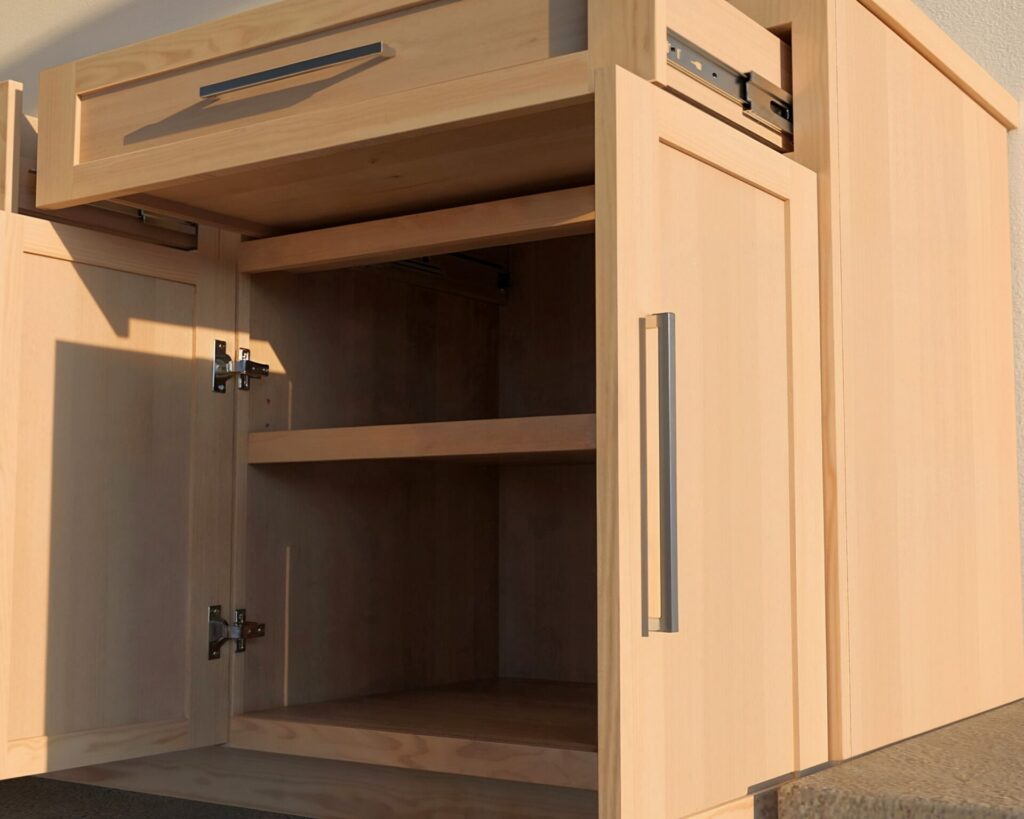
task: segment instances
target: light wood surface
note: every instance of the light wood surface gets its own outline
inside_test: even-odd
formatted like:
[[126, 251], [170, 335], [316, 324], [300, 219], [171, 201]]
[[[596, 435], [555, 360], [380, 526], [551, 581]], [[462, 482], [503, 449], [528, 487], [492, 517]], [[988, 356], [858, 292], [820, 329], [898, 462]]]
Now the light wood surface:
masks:
[[493, 680], [298, 706], [233, 717], [230, 744], [237, 749], [256, 750], [576, 788], [596, 789], [596, 715], [594, 686], [580, 684], [506, 680]]
[[141, 218], [141, 209], [104, 203], [57, 210], [43, 211], [36, 207], [36, 185], [37, 175], [34, 170], [25, 169], [24, 164], [20, 179], [18, 212], [52, 222], [85, 228], [92, 231], [160, 245], [181, 250], [195, 250], [198, 243], [196, 225], [183, 222], [174, 224], [169, 218], [158, 224], [151, 218]]
[[250, 274], [287, 270], [294, 272], [339, 268], [398, 260], [593, 232], [593, 186], [584, 187], [409, 215], [245, 242], [240, 248], [239, 273]]
[[[1005, 134], [1001, 124], [965, 90], [963, 78], [978, 69], [957, 48], [928, 36], [935, 26], [901, 3], [808, 3], [783, 0], [736, 0], [765, 26], [791, 26], [797, 106], [815, 113], [821, 126], [798, 134], [794, 158], [817, 171], [821, 182], [822, 294], [830, 693], [830, 755], [838, 760], [1019, 697], [1021, 656], [1016, 509], [1015, 447], [1009, 419], [1013, 414], [1006, 195]], [[887, 114], [847, 134], [838, 125], [882, 99]], [[961, 670], [982, 665], [992, 670], [976, 677]], [[936, 54], [921, 53], [927, 41]], [[960, 60], [959, 77], [949, 75]]]
[[500, 468], [498, 478], [498, 669], [502, 677], [596, 683], [597, 672], [596, 616], [596, 517], [595, 476], [593, 464], [505, 464]]
[[[847, 2], [839, 16], [840, 119], [883, 99], [885, 115], [861, 127], [857, 138], [840, 141], [840, 211], [843, 308], [847, 525], [846, 540], [850, 667], [849, 753], [857, 754], [1024, 696], [1024, 645], [1020, 601], [1020, 569], [1006, 131], [862, 5]], [[885, 82], [895, 72], [904, 82]]]
[[[397, 134], [383, 141], [372, 140], [317, 157], [261, 168], [258, 174], [240, 173], [163, 188], [164, 205], [153, 203], [153, 210], [162, 210], [168, 203], [180, 216], [200, 205], [207, 215], [201, 221], [226, 218], [241, 225], [264, 225], [255, 234], [251, 228], [239, 229], [246, 234], [269, 235], [418, 212], [591, 184], [593, 173], [593, 110], [590, 101], [564, 107], [485, 118], [456, 128]], [[439, 94], [430, 110], [447, 110], [452, 94]], [[393, 123], [393, 113], [381, 112]]]
[[859, 0], [862, 6], [876, 16], [900, 38], [919, 53], [966, 94], [1004, 126], [1011, 129], [1017, 128], [1020, 121], [1020, 106], [1018, 100], [985, 71], [979, 64], [912, 0]]
[[[73, 86], [75, 64], [44, 72], [41, 79], [39, 204], [43, 208], [64, 207], [102, 199], [115, 199], [157, 189], [164, 198], [240, 218], [248, 218], [245, 213], [234, 213], [194, 195], [182, 200], [180, 191], [171, 187], [202, 182], [206, 195], [216, 192], [225, 179], [210, 180], [209, 175], [236, 171], [261, 186], [268, 180], [253, 178], [253, 172], [263, 167], [355, 145], [389, 139], [408, 132], [429, 129], [449, 130], [489, 118], [506, 119], [511, 112], [565, 106], [584, 99], [593, 91], [586, 53], [565, 55], [355, 102], [350, 105], [252, 123], [91, 161], [78, 161], [79, 109]], [[286, 219], [286, 212], [271, 211], [269, 220], [249, 219], [257, 223]], [[521, 151], [508, 157], [531, 166], [529, 153]], [[315, 157], [320, 176], [324, 174], [323, 157]], [[528, 132], [514, 136], [519, 141], [531, 139]]]
[[469, 457], [476, 458], [584, 453], [594, 451], [594, 415], [492, 419], [365, 427], [281, 431], [250, 434], [248, 450], [250, 464], [292, 463], [326, 461]]
[[822, 325], [821, 346], [823, 453], [826, 565], [826, 617], [828, 637], [829, 719], [830, 759], [842, 759], [847, 741], [848, 686], [842, 681], [848, 677], [846, 563], [839, 541], [846, 528], [846, 501], [844, 495], [845, 447], [843, 437], [845, 406], [841, 362], [843, 354], [842, 310], [839, 219], [838, 153], [840, 126], [837, 106], [836, 6], [831, 0], [807, 3], [800, 0], [733, 0], [735, 4], [767, 28], [789, 30], [792, 45], [794, 106], [801, 116], [794, 142], [793, 160], [815, 171], [818, 177], [820, 294]]
[[[87, 163], [161, 145], [167, 145], [287, 117], [314, 117], [321, 112], [343, 110], [362, 100], [383, 98], [396, 93], [586, 50], [586, 5], [584, 0], [475, 0], [471, 3], [431, 3], [364, 21], [355, 26], [340, 26], [293, 38], [256, 50], [227, 48], [220, 58], [95, 92], [79, 91], [81, 98], [79, 161]], [[345, 63], [204, 100], [198, 98], [200, 87], [372, 43], [385, 42], [397, 52], [392, 59], [374, 58]], [[346, 6], [338, 6], [338, 17], [346, 15]]]
[[2, 81], [0, 85], [0, 211], [11, 212], [17, 210], [19, 199], [21, 147], [21, 100], [22, 88], [21, 84], [13, 81]]
[[[596, 502], [594, 465], [590, 464], [502, 464], [498, 476], [498, 598], [499, 612], [498, 661], [501, 676], [596, 683]], [[512, 282], [506, 304], [499, 310], [498, 355], [498, 413], [503, 417], [555, 413], [593, 413], [595, 405], [594, 242], [592, 235], [529, 244], [509, 248], [507, 262]]]
[[[248, 470], [245, 598], [251, 611], [281, 626], [245, 656], [241, 695], [245, 711], [498, 675], [499, 667], [513, 668], [518, 676], [584, 681], [594, 679], [593, 574], [593, 468], [586, 464], [508, 465], [396, 462], [312, 464]], [[483, 428], [520, 424], [509, 415], [566, 414], [553, 423], [593, 424], [593, 241], [584, 235], [472, 253], [475, 258], [504, 265], [512, 280], [505, 306], [420, 287], [360, 269], [305, 274], [271, 273], [248, 279], [247, 327], [254, 358], [272, 363], [272, 374], [251, 391], [251, 430], [299, 431], [330, 426], [423, 424], [411, 429], [437, 429], [432, 422], [484, 418]], [[423, 605], [437, 613], [431, 622], [410, 613]], [[535, 571], [501, 569], [518, 557]], [[476, 425], [452, 424], [456, 433]]]
[[[827, 752], [815, 175], [619, 68], [598, 78], [598, 430], [599, 742], [602, 816], [684, 816], [738, 799], [764, 782], [825, 760]], [[639, 320], [646, 315], [669, 310], [677, 313], [677, 397], [680, 632], [642, 636], [641, 517], [647, 514], [641, 492]], [[736, 242], [736, 224], [744, 225], [743, 242]]]
[[76, 91], [83, 93], [166, 73], [222, 58], [224, 54], [252, 51], [304, 36], [344, 26], [357, 27], [360, 23], [391, 14], [397, 14], [433, 4], [436, 0], [353, 0], [341, 6], [330, 0], [280, 0], [236, 14], [81, 59], [76, 64]]
[[[4, 392], [5, 446], [0, 455], [0, 471], [6, 476], [0, 506], [8, 511], [0, 535], [1, 597], [10, 608], [2, 644], [4, 776], [16, 776], [223, 741], [226, 737], [227, 665], [206, 662], [206, 606], [227, 596], [229, 546], [217, 521], [231, 494], [230, 455], [217, 442], [230, 436], [232, 403], [210, 400], [201, 350], [212, 349], [214, 335], [232, 338], [235, 273], [215, 263], [218, 234], [209, 233], [199, 254], [177, 253], [175, 276], [162, 266], [176, 251], [117, 240], [15, 214], [4, 214], [7, 264], [0, 316], [8, 389]], [[139, 651], [159, 644], [139, 663]]]
[[661, 81], [666, 73], [665, 60], [667, 52], [665, 0], [588, 0], [588, 46], [592, 65], [595, 70], [609, 66], [619, 65], [648, 80]]
[[68, 771], [58, 776], [64, 780], [223, 804], [325, 819], [432, 819], [442, 816], [454, 819], [594, 819], [597, 815], [596, 791], [550, 787], [481, 778], [247, 751], [216, 747]]
[[[738, 72], [755, 72], [772, 83], [788, 91], [792, 90], [790, 71], [791, 59], [789, 46], [778, 36], [757, 23], [726, 0], [666, 0], [666, 27], [698, 45], [708, 54]], [[792, 139], [758, 122], [745, 114], [741, 105], [681, 71], [669, 62], [662, 81], [668, 88], [779, 150], [791, 150]]]
[[[1019, 104], [1010, 92], [1003, 88], [947, 34], [911, 0], [856, 0], [873, 14], [898, 37], [930, 63], [943, 75], [1006, 127], [1015, 129], [1019, 122]], [[835, 82], [835, 54], [836, 14], [843, 6], [835, 0], [733, 0], [733, 4], [767, 28], [792, 29], [791, 41], [795, 50], [806, 52], [803, 57], [793, 56], [798, 60], [829, 60], [832, 73], [829, 78], [822, 75], [805, 87], [797, 80], [793, 88], [802, 89], [812, 97], [824, 93], [824, 89], [814, 92], [816, 86]], [[819, 136], [811, 131], [806, 138], [814, 142]]]
[[[248, 610], [272, 625], [266, 638], [245, 655], [235, 709], [246, 712], [497, 675], [496, 466], [430, 462], [307, 464], [248, 470], [244, 580]], [[496, 306], [354, 270], [304, 274], [273, 273], [251, 278], [245, 319], [254, 359], [271, 364], [271, 376], [253, 387], [245, 428], [252, 432], [493, 418], [497, 416]]]

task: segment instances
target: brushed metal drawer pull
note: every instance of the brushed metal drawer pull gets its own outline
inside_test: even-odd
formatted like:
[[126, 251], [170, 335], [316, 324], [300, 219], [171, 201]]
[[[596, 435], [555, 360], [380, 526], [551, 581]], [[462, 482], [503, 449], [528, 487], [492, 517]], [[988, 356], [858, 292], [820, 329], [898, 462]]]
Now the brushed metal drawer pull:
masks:
[[[678, 558], [676, 468], [676, 406], [675, 313], [665, 312], [646, 316], [640, 319], [641, 395], [641, 484], [642, 506], [641, 520], [643, 636], [653, 632], [676, 633], [679, 629], [678, 604]], [[648, 422], [648, 393], [651, 370], [647, 348], [647, 333], [652, 330], [657, 333], [657, 411], [658, 523], [658, 547], [657, 596], [653, 601], [649, 573], [651, 558], [649, 544], [651, 527], [648, 522], [648, 508], [650, 489], [648, 478], [648, 437], [652, 431]]]
[[306, 73], [323, 68], [366, 57], [376, 56], [385, 59], [390, 59], [396, 55], [396, 50], [382, 41], [368, 44], [266, 70], [203, 86], [199, 90], [199, 98], [204, 99]]

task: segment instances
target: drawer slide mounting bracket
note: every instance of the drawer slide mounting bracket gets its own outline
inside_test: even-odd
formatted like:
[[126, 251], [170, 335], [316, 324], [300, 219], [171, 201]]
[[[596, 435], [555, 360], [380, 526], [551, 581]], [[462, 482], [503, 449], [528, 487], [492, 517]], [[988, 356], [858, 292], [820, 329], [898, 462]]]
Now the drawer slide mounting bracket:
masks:
[[227, 351], [227, 343], [222, 340], [216, 340], [213, 361], [212, 388], [215, 393], [226, 393], [227, 384], [233, 379], [237, 377], [237, 386], [239, 390], [246, 391], [250, 390], [250, 380], [254, 378], [259, 379], [269, 375], [269, 366], [250, 360], [250, 349], [244, 348], [239, 349], [239, 357], [237, 361], [233, 361]]
[[739, 72], [714, 57], [670, 29], [668, 35], [668, 60], [670, 65], [742, 106], [744, 114], [781, 134], [793, 135], [793, 108], [791, 95], [755, 72]]
[[233, 621], [229, 623], [222, 616], [222, 609], [220, 605], [209, 606], [209, 636], [208, 659], [212, 660], [219, 659], [221, 652], [221, 647], [230, 640], [235, 640], [235, 653], [245, 652], [247, 640], [264, 637], [267, 631], [264, 623], [248, 622], [246, 609], [235, 609]]

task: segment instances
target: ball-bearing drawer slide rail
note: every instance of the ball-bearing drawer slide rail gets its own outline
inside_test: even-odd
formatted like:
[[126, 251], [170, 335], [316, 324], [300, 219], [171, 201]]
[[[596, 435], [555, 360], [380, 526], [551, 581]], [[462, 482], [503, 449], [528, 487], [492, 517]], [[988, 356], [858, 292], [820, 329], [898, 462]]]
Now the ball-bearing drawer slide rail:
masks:
[[670, 29], [668, 35], [668, 61], [670, 65], [704, 84], [742, 106], [745, 115], [782, 134], [793, 135], [793, 108], [791, 95], [755, 72], [740, 72], [725, 64]]

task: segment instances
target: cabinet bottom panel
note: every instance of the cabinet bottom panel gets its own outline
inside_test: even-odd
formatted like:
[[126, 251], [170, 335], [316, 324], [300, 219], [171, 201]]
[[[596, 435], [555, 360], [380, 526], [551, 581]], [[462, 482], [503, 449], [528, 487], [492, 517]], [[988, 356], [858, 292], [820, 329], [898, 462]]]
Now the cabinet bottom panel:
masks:
[[597, 744], [596, 685], [528, 680], [486, 680], [287, 707], [234, 717], [229, 742], [235, 748], [575, 788], [597, 789]]

